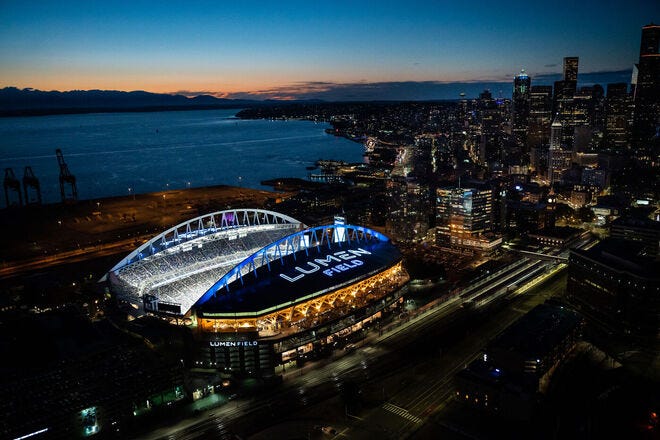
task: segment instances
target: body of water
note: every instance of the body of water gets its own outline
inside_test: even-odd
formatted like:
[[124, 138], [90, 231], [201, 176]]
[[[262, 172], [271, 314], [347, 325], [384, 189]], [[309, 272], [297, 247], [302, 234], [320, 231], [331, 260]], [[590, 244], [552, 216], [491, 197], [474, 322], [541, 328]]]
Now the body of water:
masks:
[[17, 178], [22, 181], [25, 166], [31, 166], [40, 183], [44, 203], [60, 202], [59, 169], [55, 149], [60, 148], [70, 171], [76, 177], [79, 199], [88, 199], [221, 184], [266, 189], [260, 181], [279, 177], [307, 177], [309, 171], [305, 169], [319, 159], [334, 159], [355, 162], [361, 162], [363, 149], [360, 144], [324, 133], [330, 125], [305, 121], [240, 120], [234, 117], [238, 110], [203, 110], [136, 113], [110, 113], [0, 118], [0, 165], [2, 169], [12, 168]]

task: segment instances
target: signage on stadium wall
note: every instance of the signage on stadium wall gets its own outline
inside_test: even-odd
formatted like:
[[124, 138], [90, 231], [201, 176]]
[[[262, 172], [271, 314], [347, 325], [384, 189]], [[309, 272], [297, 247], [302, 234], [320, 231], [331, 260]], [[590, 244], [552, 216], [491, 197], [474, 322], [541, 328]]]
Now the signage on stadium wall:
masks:
[[146, 311], [151, 312], [158, 314], [181, 315], [181, 306], [177, 304], [162, 302], [155, 296], [151, 295], [144, 295], [143, 300], [143, 306]]
[[338, 273], [344, 272], [363, 265], [365, 262], [357, 258], [366, 255], [371, 255], [371, 252], [365, 250], [360, 248], [343, 251], [339, 251], [331, 254], [327, 254], [324, 258], [317, 258], [311, 261], [307, 261], [304, 266], [295, 266], [293, 275], [279, 274], [280, 277], [292, 283], [297, 281], [310, 274], [320, 271], [326, 276], [331, 277]]
[[258, 341], [210, 341], [209, 344], [212, 347], [237, 347], [244, 346], [249, 347], [258, 345]]

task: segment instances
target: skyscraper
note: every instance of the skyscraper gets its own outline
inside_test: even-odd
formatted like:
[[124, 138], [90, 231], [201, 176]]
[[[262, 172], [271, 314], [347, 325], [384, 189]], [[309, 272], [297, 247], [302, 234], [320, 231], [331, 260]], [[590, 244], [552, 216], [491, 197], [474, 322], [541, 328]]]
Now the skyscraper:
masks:
[[554, 119], [558, 119], [561, 123], [563, 127], [562, 134], [562, 143], [568, 147], [572, 147], [573, 142], [574, 112], [575, 97], [577, 88], [578, 65], [579, 57], [565, 57], [563, 61], [563, 80], [554, 82], [554, 90], [553, 107]]
[[555, 114], [561, 114], [564, 109], [572, 100], [576, 92], [577, 88], [578, 65], [579, 59], [578, 57], [565, 57], [563, 61], [563, 80], [555, 82], [554, 93], [554, 110]]
[[528, 121], [529, 124], [527, 134], [527, 150], [529, 153], [530, 164], [533, 169], [544, 175], [547, 168], [548, 148], [549, 142], [550, 128], [552, 120], [552, 86], [532, 86], [530, 94], [530, 111]]
[[578, 68], [579, 61], [579, 57], [564, 57], [563, 62], [563, 81], [572, 81], [577, 82]]
[[629, 122], [631, 114], [631, 101], [628, 92], [628, 85], [624, 83], [607, 84], [607, 91], [605, 113], [606, 111], [605, 142], [605, 148], [617, 151], [621, 151], [627, 148], [629, 136]]
[[547, 147], [552, 119], [552, 86], [532, 86], [530, 93], [530, 110], [528, 119], [529, 125], [527, 133], [527, 143], [529, 148], [536, 148]]
[[492, 190], [488, 188], [439, 188], [436, 192], [437, 197], [436, 210], [437, 237], [439, 242], [443, 244], [461, 245], [466, 240], [475, 239], [485, 232], [490, 231], [492, 227]]
[[492, 96], [491, 91], [486, 90], [479, 95], [477, 103], [478, 118], [481, 129], [479, 152], [480, 161], [483, 165], [501, 162], [503, 154], [503, 142], [501, 130], [502, 114], [497, 102]]
[[514, 83], [512, 99], [512, 132], [516, 142], [519, 145], [525, 145], [530, 107], [531, 80], [523, 68], [519, 75], [514, 76]]
[[660, 125], [660, 55], [659, 51], [660, 41], [660, 25], [650, 24], [642, 27], [642, 31], [639, 62], [637, 66], [637, 75], [634, 99], [635, 108], [634, 112], [633, 129], [634, 143], [636, 147], [649, 147], [652, 138], [658, 136], [658, 129]]
[[562, 135], [563, 127], [561, 121], [555, 120], [551, 126], [550, 145], [548, 156], [548, 179], [551, 184], [560, 181], [562, 172], [567, 169], [570, 168], [572, 159], [572, 150], [563, 148], [562, 141], [563, 137]]

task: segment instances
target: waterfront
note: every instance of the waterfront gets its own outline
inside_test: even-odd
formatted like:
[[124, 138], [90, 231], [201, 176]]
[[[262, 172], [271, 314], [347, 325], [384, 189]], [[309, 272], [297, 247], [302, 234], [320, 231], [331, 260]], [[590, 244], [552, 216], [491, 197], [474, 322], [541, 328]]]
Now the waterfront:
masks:
[[79, 199], [87, 199], [221, 184], [263, 189], [260, 181], [281, 177], [306, 178], [309, 171], [305, 169], [319, 159], [334, 159], [356, 162], [362, 161], [362, 146], [346, 139], [326, 134], [323, 130], [330, 125], [298, 120], [242, 120], [233, 117], [239, 109], [129, 113], [108, 113], [0, 118], [0, 167], [12, 168], [17, 178], [22, 179], [24, 166], [30, 166], [40, 181], [44, 203], [59, 202], [59, 170], [54, 149], [61, 148], [71, 173], [76, 175]]

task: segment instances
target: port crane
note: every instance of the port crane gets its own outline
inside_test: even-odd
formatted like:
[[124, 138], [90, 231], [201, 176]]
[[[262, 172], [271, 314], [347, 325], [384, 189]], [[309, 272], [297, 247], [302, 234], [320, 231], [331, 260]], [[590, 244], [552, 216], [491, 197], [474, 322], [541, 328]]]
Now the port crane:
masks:
[[25, 201], [25, 205], [39, 205], [42, 203], [42, 199], [39, 181], [32, 170], [31, 166], [27, 166], [24, 168], [23, 183], [24, 197]]
[[[23, 202], [22, 200], [21, 187], [19, 180], [15, 176], [12, 168], [5, 168], [5, 174], [3, 183], [6, 205], [8, 207], [16, 205], [18, 206], [22, 206]], [[14, 199], [10, 201], [10, 193], [13, 192], [18, 196], [18, 200]]]
[[[76, 178], [69, 170], [62, 153], [61, 149], [56, 149], [56, 154], [60, 170], [59, 179], [61, 198], [63, 203], [71, 203], [77, 201], [77, 193]], [[66, 185], [70, 187], [70, 191], [68, 193], [65, 189]]]

